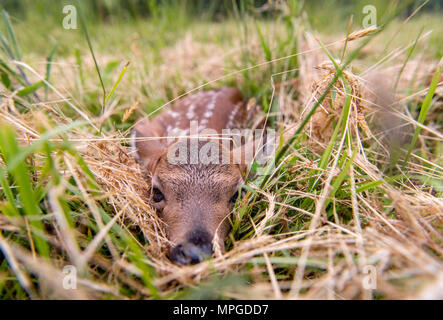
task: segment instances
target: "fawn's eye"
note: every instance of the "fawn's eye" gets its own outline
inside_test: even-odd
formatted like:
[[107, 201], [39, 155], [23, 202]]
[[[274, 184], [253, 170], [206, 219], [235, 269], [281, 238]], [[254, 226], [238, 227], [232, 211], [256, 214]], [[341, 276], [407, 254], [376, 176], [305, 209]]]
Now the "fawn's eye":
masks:
[[237, 201], [238, 197], [238, 191], [232, 196], [230, 201], [233, 203], [235, 203]]
[[161, 191], [157, 188], [154, 187], [152, 190], [152, 197], [153, 201], [157, 203], [162, 201], [163, 199], [164, 201], [164, 196]]

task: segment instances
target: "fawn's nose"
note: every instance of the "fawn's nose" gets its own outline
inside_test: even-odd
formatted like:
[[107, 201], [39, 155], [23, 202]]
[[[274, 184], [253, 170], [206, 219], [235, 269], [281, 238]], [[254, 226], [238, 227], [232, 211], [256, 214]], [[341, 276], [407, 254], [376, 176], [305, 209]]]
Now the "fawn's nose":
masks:
[[212, 252], [212, 243], [211, 238], [207, 232], [201, 229], [195, 229], [188, 233], [186, 237], [186, 241], [178, 245], [173, 248], [170, 254], [170, 258], [172, 262], [185, 265], [188, 264], [194, 264], [198, 263], [211, 256]]

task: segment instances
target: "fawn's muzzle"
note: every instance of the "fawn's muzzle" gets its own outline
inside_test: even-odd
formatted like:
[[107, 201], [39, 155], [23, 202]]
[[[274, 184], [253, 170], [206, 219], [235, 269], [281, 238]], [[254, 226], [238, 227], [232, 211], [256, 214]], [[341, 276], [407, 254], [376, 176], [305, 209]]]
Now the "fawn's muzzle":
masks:
[[213, 251], [212, 246], [212, 240], [208, 232], [201, 229], [196, 229], [189, 232], [186, 237], [186, 241], [177, 245], [172, 249], [170, 254], [170, 258], [172, 262], [185, 265], [188, 264], [194, 264], [198, 263], [202, 261], [206, 258], [210, 257]]

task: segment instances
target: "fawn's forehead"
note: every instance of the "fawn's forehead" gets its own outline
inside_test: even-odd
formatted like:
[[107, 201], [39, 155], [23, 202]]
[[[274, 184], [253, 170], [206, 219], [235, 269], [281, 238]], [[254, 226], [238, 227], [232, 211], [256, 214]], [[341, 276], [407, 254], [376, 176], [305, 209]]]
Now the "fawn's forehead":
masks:
[[230, 151], [221, 144], [219, 140], [201, 140], [183, 139], [170, 146], [167, 152], [162, 155], [160, 159], [157, 172], [160, 178], [164, 176], [169, 180], [173, 177], [179, 181], [184, 182], [189, 181], [193, 183], [212, 183], [217, 182], [222, 183], [225, 181], [229, 184], [233, 181], [237, 181], [240, 176], [240, 171], [238, 166], [233, 163]]
[[[194, 146], [191, 145], [191, 139], [184, 139], [169, 147], [168, 151], [161, 156], [155, 170], [154, 178], [153, 182], [164, 188], [172, 191], [178, 195], [200, 194], [201, 198], [211, 194], [231, 193], [235, 189], [241, 186], [243, 182], [240, 168], [237, 164], [232, 163], [229, 150], [221, 146], [219, 141], [215, 141], [193, 140]], [[181, 151], [183, 157], [179, 157], [183, 162], [170, 161], [175, 160]], [[211, 159], [216, 162], [208, 161], [205, 155], [214, 155]], [[172, 148], [177, 147], [176, 151], [171, 152]], [[193, 157], [198, 154], [197, 158]]]
[[213, 203], [218, 202], [225, 198], [240, 187], [243, 181], [241, 177], [240, 170], [233, 165], [190, 165], [169, 165], [168, 168], [158, 168], [154, 177], [155, 182], [162, 188], [164, 192], [168, 193], [170, 198], [180, 203], [188, 201], [192, 201]]
[[197, 190], [222, 190], [234, 188], [242, 182], [241, 172], [237, 165], [231, 164], [169, 164], [166, 159], [162, 159], [161, 164], [157, 168], [155, 175], [156, 179], [161, 185], [170, 187], [179, 190], [184, 188], [188, 189], [193, 188]]

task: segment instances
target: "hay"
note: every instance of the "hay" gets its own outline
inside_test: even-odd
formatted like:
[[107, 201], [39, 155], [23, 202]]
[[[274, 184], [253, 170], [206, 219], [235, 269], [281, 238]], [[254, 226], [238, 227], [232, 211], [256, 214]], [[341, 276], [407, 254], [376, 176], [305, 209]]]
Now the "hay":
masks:
[[[309, 127], [310, 136], [315, 140], [322, 144], [326, 145], [331, 139], [334, 128], [334, 124], [338, 123], [341, 114], [345, 103], [346, 96], [350, 96], [351, 111], [349, 116], [351, 120], [352, 125], [356, 124], [360, 127], [367, 128], [365, 119], [364, 106], [362, 102], [361, 84], [359, 79], [349, 71], [344, 71], [343, 76], [350, 88], [350, 92], [346, 92], [345, 84], [342, 79], [339, 79], [331, 91], [314, 114], [310, 122]], [[312, 102], [307, 105], [307, 110], [311, 108], [325, 90], [329, 83], [334, 78], [336, 71], [332, 63], [328, 61], [316, 66], [316, 69], [320, 70], [321, 79], [313, 83], [311, 91], [313, 95]]]

